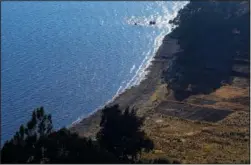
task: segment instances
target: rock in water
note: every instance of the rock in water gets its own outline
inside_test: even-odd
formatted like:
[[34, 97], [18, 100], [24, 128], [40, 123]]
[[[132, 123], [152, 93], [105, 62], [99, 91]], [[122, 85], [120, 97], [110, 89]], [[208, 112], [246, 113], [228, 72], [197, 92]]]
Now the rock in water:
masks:
[[150, 21], [149, 24], [151, 25], [155, 25], [157, 23], [154, 21]]

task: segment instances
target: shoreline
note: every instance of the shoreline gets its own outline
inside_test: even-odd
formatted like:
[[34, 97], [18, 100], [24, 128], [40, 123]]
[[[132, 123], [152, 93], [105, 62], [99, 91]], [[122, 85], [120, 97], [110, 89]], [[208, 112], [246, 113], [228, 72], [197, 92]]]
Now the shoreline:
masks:
[[175, 58], [174, 54], [180, 50], [179, 46], [176, 40], [170, 37], [171, 32], [164, 36], [162, 41], [156, 52], [150, 59], [150, 63], [144, 71], [147, 73], [138, 85], [132, 86], [126, 89], [122, 92], [116, 95], [104, 105], [98, 108], [84, 117], [74, 122], [69, 126], [67, 128], [74, 132], [78, 132], [80, 136], [92, 136], [98, 130], [101, 117], [101, 113], [102, 109], [106, 106], [111, 106], [117, 104], [119, 105], [121, 109], [125, 109], [129, 105], [130, 108], [134, 107], [138, 109], [147, 103], [157, 87], [162, 84], [161, 81], [162, 77], [162, 72], [172, 66], [172, 62]]
[[[105, 107], [110, 105], [111, 104], [119, 97], [128, 90], [129, 90], [132, 88], [139, 86], [141, 82], [147, 79], [148, 73], [149, 73], [149, 69], [151, 66], [154, 59], [157, 53], [156, 50], [157, 48], [157, 52], [162, 43], [156, 48], [157, 47], [153, 47], [153, 55], [147, 56], [143, 60], [136, 72], [136, 73], [131, 79], [127, 81], [126, 85], [121, 89], [121, 85], [118, 89], [114, 96], [102, 105], [97, 108], [93, 111], [86, 115], [82, 115], [82, 117], [80, 117], [75, 121], [71, 123], [71, 124], [66, 127], [70, 129], [79, 123], [87, 118], [88, 118], [98, 111], [103, 109]], [[161, 32], [156, 38], [160, 37], [163, 39], [161, 40], [162, 42], [166, 35], [160, 35], [164, 32]], [[171, 33], [170, 31], [167, 35], [170, 33]], [[148, 58], [150, 59], [147, 59]]]
[[[156, 48], [157, 47], [153, 47], [153, 55], [147, 56], [145, 58], [142, 62], [137, 70], [135, 75], [129, 80], [128, 81], [124, 87], [124, 88], [121, 89], [121, 85], [118, 89], [114, 96], [102, 105], [97, 108], [93, 111], [86, 115], [81, 115], [84, 117], [80, 117], [75, 121], [71, 123], [71, 124], [66, 127], [69, 128], [73, 127], [79, 123], [83, 120], [89, 117], [98, 111], [103, 109], [105, 107], [110, 105], [111, 104], [126, 91], [131, 89], [132, 88], [139, 86], [141, 82], [147, 79], [148, 73], [149, 73], [149, 69], [151, 66], [155, 56], [156, 56], [156, 49], [158, 50], [161, 45], [161, 44]], [[162, 37], [162, 40], [164, 39], [165, 35], [163, 37], [161, 34], [156, 37]], [[147, 59], [148, 58], [150, 59]]]
[[[137, 70], [135, 75], [128, 81], [124, 87], [120, 91], [121, 85], [114, 96], [103, 105], [100, 106], [90, 113], [86, 115], [83, 115], [66, 127], [70, 129], [74, 127], [80, 123], [84, 120], [85, 120], [104, 108], [104, 107], [112, 105], [116, 102], [117, 98], [119, 101], [119, 97], [123, 97], [123, 94], [126, 93], [134, 88], [138, 88], [141, 84], [144, 81], [149, 78], [149, 74], [151, 71], [154, 64], [154, 60], [156, 60], [156, 56], [158, 59], [158, 54], [161, 47], [163, 47], [163, 43], [165, 39], [168, 35], [172, 33], [171, 26], [170, 24], [168, 28], [170, 30], [166, 32], [164, 31], [160, 32], [160, 33], [156, 38], [154, 42], [154, 46], [152, 51], [152, 55], [147, 56], [144, 58], [150, 58], [148, 59], [144, 59]], [[183, 4], [179, 10], [175, 11], [170, 19], [170, 20], [174, 19], [180, 10], [185, 7], [188, 3], [187, 4]], [[160, 68], [160, 70], [164, 70], [162, 69]]]

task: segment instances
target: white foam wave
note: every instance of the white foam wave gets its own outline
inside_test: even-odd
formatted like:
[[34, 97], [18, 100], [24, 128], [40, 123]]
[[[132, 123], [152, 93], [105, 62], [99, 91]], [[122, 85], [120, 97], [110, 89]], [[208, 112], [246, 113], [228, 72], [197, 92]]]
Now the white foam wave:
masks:
[[130, 70], [130, 74], [131, 73], [134, 71], [135, 67], [135, 66], [134, 64]]
[[[156, 1], [157, 5], [161, 7], [161, 11], [157, 12], [152, 15], [148, 17], [142, 16], [143, 17], [139, 17], [131, 16], [130, 18], [126, 18], [125, 21], [128, 24], [133, 25], [136, 23], [138, 24], [136, 25], [160, 29], [161, 31], [154, 41], [153, 49], [148, 51], [149, 52], [144, 53], [145, 57], [140, 65], [132, 79], [127, 82], [122, 82], [122, 84], [117, 91], [113, 98], [109, 100], [102, 106], [100, 106], [96, 109], [87, 115], [84, 115], [80, 117], [70, 125], [69, 124], [68, 128], [72, 127], [77, 124], [82, 120], [89, 117], [89, 116], [93, 114], [100, 109], [104, 108], [107, 104], [111, 103], [117, 97], [127, 89], [133, 86], [135, 86], [139, 84], [142, 80], [144, 80], [148, 72], [147, 68], [150, 66], [155, 54], [160, 46], [164, 37], [169, 33], [171, 32], [171, 26], [168, 21], [174, 19], [177, 15], [179, 10], [183, 8], [190, 1], [175, 1], [171, 2], [171, 1], [167, 2], [163, 1]], [[153, 21], [152, 20], [156, 21], [156, 25], [149, 25], [149, 21]], [[133, 66], [130, 70], [130, 74], [133, 70], [137, 67], [134, 64]], [[170, 7], [171, 6], [170, 10], [168, 7]]]
[[118, 95], [121, 91], [123, 88], [123, 86], [120, 86], [115, 95]]

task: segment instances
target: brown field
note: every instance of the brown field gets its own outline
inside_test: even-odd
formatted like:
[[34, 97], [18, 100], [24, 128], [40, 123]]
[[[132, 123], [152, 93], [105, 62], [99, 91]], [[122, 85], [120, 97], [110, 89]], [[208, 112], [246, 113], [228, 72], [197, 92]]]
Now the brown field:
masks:
[[162, 157], [181, 161], [183, 163], [242, 163], [249, 160], [249, 123], [248, 114], [245, 112], [237, 112], [231, 114], [223, 120], [216, 123], [201, 122], [188, 120], [184, 120], [179, 118], [166, 116], [162, 114], [155, 113], [148, 118], [145, 122], [144, 130], [146, 131], [148, 136], [154, 141], [155, 149], [152, 153], [143, 154], [143, 157], [149, 159]]

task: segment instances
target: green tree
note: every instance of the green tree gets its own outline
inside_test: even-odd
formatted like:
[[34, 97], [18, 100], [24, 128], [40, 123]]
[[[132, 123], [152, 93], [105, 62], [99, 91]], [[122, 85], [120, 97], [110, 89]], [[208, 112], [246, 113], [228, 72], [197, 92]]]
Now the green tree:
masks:
[[65, 128], [63, 128], [57, 131], [53, 131], [53, 127], [52, 120], [50, 115], [45, 114], [43, 107], [33, 110], [32, 117], [24, 127], [24, 125], [20, 126], [19, 132], [18, 130], [11, 140], [6, 142], [3, 147], [1, 151], [1, 162], [4, 163], [115, 163], [119, 162], [116, 157], [112, 154], [99, 147], [97, 143], [89, 139], [80, 137], [76, 133], [72, 133]]
[[134, 162], [138, 160], [138, 156], [141, 154], [142, 150], [149, 151], [153, 148], [153, 142], [147, 138], [145, 134], [141, 129], [143, 122], [143, 118], [137, 117], [134, 108], [130, 111], [128, 107], [124, 112], [120, 111], [118, 104], [110, 107], [106, 107], [102, 112], [102, 117], [100, 125], [101, 127], [100, 131], [97, 134], [97, 139], [101, 147], [106, 149], [120, 159], [127, 162]]
[[19, 132], [18, 130], [11, 140], [5, 143], [1, 151], [1, 162], [6, 163], [134, 163], [137, 159], [137, 157], [144, 148], [147, 151], [153, 148], [152, 142], [148, 139], [140, 128], [143, 123], [143, 119], [137, 117], [134, 110], [130, 111], [127, 108], [123, 114], [117, 105], [113, 107], [104, 109], [101, 124], [101, 130], [97, 135], [98, 141], [93, 140], [86, 138], [80, 137], [76, 134], [65, 128], [63, 128], [57, 131], [53, 131], [53, 127], [51, 115], [47, 115], [42, 107], [33, 111], [31, 119], [24, 125], [20, 126]]
[[52, 122], [51, 115], [46, 115], [44, 112], [43, 106], [33, 111], [32, 116], [30, 120], [25, 126], [21, 125], [19, 130], [10, 141], [7, 141], [4, 145], [1, 152], [1, 160], [2, 162], [11, 163], [13, 162], [18, 163], [25, 163], [33, 160], [40, 156], [37, 151], [41, 149], [40, 147], [39, 149], [35, 147], [38, 141], [38, 139], [42, 139], [46, 137], [52, 132], [53, 126]]

